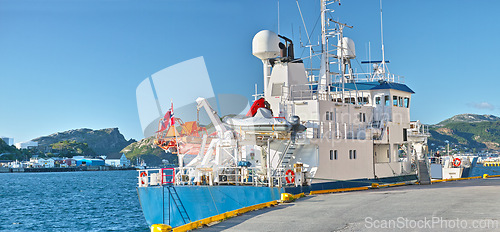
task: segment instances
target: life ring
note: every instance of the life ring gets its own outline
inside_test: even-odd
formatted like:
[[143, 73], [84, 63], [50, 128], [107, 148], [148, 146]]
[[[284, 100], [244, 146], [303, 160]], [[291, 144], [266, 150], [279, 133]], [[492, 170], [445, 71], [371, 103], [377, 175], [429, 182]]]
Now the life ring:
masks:
[[[288, 184], [293, 183], [295, 183], [295, 175], [294, 171], [293, 171], [290, 169], [289, 168], [286, 172], [286, 181]], [[290, 177], [292, 178], [289, 178]]]
[[461, 164], [461, 160], [458, 158], [454, 158], [453, 161], [453, 163], [452, 163], [454, 167], [459, 167]]
[[147, 180], [147, 173], [145, 172], [141, 172], [140, 176], [141, 180], [141, 184], [144, 185], [145, 183], [145, 178], [144, 178], [145, 176]]

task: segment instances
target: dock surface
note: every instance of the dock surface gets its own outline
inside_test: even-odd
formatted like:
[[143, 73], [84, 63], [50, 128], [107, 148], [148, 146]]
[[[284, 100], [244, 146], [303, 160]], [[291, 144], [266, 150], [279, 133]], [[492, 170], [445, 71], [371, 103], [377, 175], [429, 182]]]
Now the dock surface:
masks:
[[431, 185], [411, 185], [362, 191], [308, 196], [291, 203], [281, 204], [277, 206], [247, 213], [199, 230], [200, 231], [500, 231], [500, 178], [489, 178], [435, 183]]

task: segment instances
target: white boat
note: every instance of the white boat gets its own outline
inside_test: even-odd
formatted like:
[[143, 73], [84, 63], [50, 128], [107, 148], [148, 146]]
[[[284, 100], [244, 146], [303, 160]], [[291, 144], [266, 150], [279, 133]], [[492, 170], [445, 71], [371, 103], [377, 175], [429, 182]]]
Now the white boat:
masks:
[[451, 155], [446, 155], [448, 156], [429, 157], [431, 178], [433, 179], [440, 180], [461, 178], [472, 177], [472, 171], [476, 165], [478, 160], [477, 156]]

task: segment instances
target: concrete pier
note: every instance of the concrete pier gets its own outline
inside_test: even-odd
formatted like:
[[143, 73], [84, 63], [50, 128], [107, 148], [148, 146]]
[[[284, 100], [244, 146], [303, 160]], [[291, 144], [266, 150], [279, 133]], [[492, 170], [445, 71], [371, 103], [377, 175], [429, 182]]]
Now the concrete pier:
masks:
[[490, 178], [434, 183], [430, 185], [413, 185], [353, 192], [308, 196], [294, 202], [247, 213], [199, 230], [202, 231], [500, 231], [500, 178]]

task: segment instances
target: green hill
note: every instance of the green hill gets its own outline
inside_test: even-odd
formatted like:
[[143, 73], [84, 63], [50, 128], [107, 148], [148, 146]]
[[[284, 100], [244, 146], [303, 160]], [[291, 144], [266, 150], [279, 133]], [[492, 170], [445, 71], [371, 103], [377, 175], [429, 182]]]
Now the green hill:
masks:
[[88, 147], [97, 155], [105, 155], [119, 152], [121, 149], [136, 141], [132, 139], [126, 140], [122, 134], [120, 133], [118, 128], [111, 128], [96, 130], [82, 128], [84, 129], [68, 130], [70, 131], [59, 132], [46, 136], [40, 137], [32, 140], [38, 142], [39, 146], [53, 147], [53, 145], [64, 141], [75, 142], [71, 145], [76, 149], [83, 149], [81, 144], [86, 143]]
[[500, 117], [499, 117], [492, 115], [486, 115], [466, 114], [458, 114], [460, 115], [456, 115], [437, 124], [435, 125], [438, 126], [443, 126], [447, 125], [451, 123], [463, 122], [468, 123], [491, 122], [493, 122], [500, 121]]
[[126, 147], [119, 152], [126, 154], [124, 155], [135, 163], [136, 159], [139, 158], [144, 160], [148, 166], [158, 166], [162, 164], [162, 160], [168, 160], [172, 164], [178, 164], [177, 156], [170, 153], [167, 153], [157, 146], [154, 143], [155, 136], [150, 136], [152, 137], [142, 139], [142, 140], [132, 143]]
[[434, 144], [434, 147], [446, 145], [446, 140], [448, 140], [450, 144], [450, 148], [455, 148], [458, 150], [465, 152], [478, 152], [484, 150], [500, 150], [500, 118], [492, 115], [484, 115], [462, 114], [443, 121], [435, 125], [429, 127], [431, 135], [428, 142], [430, 145]]
[[13, 146], [9, 146], [4, 140], [0, 139], [0, 154], [5, 154], [0, 157], [0, 160], [12, 160], [19, 159], [20, 155], [21, 157], [21, 152]]

